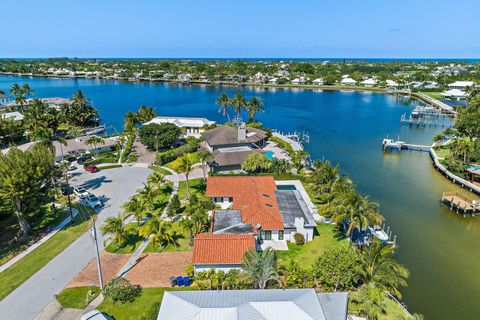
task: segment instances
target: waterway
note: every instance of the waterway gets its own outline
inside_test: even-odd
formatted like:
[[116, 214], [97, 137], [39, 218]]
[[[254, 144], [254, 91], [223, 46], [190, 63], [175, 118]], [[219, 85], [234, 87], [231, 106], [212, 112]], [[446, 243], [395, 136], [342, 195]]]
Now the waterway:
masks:
[[155, 107], [159, 115], [207, 117], [212, 120], [225, 121], [214, 102], [219, 94], [224, 91], [232, 96], [238, 89], [248, 97], [259, 96], [265, 103], [266, 112], [257, 117], [265, 126], [285, 131], [309, 131], [312, 142], [305, 148], [315, 159], [325, 158], [340, 164], [343, 172], [351, 176], [361, 193], [367, 194], [381, 205], [381, 211], [397, 238], [399, 246], [398, 260], [407, 266], [411, 272], [409, 287], [403, 290], [404, 301], [412, 312], [422, 313], [429, 319], [474, 319], [480, 317], [480, 276], [480, 218], [461, 218], [439, 204], [442, 192], [457, 190], [456, 186], [450, 183], [432, 168], [428, 154], [417, 152], [403, 152], [399, 154], [385, 154], [380, 151], [381, 140], [388, 135], [411, 143], [430, 144], [432, 138], [441, 128], [411, 128], [400, 125], [400, 116], [414, 107], [396, 97], [377, 93], [315, 91], [298, 89], [275, 89], [172, 85], [168, 84], [128, 83], [106, 80], [23, 78], [0, 76], [0, 89], [7, 91], [11, 84], [27, 82], [36, 90], [35, 95], [39, 97], [70, 97], [75, 90], [81, 90], [91, 99], [106, 124], [121, 129], [125, 112], [137, 110], [141, 104]]

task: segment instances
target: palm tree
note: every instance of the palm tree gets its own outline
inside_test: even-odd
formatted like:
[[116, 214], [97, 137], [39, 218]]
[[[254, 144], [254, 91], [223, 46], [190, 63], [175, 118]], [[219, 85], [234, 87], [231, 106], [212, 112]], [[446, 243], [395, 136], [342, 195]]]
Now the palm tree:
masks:
[[407, 286], [407, 280], [409, 276], [409, 271], [403, 266], [396, 261], [393, 257], [395, 249], [392, 245], [384, 245], [379, 241], [375, 240], [366, 248], [362, 251], [362, 255], [364, 262], [364, 266], [362, 269], [362, 275], [364, 283], [372, 283], [382, 290], [388, 291], [397, 297], [402, 298], [398, 287], [403, 287]]
[[464, 137], [462, 138], [456, 137], [452, 140], [451, 144], [451, 148], [453, 153], [457, 155], [462, 155], [463, 157], [463, 163], [467, 163], [467, 155], [470, 154], [475, 151], [475, 144], [476, 138]]
[[175, 231], [171, 230], [172, 226], [170, 222], [160, 220], [157, 218], [153, 218], [145, 223], [140, 229], [139, 235], [143, 237], [148, 237], [152, 235], [152, 246], [156, 248], [157, 244], [161, 245], [164, 247], [169, 244], [179, 247], [179, 243], [178, 240], [182, 237]]
[[359, 292], [358, 300], [360, 309], [366, 314], [367, 318], [374, 320], [378, 319], [380, 315], [384, 314], [387, 308], [387, 300], [384, 292], [380, 288], [376, 287], [374, 283], [370, 283], [363, 286]]
[[253, 281], [255, 288], [265, 289], [269, 280], [278, 280], [278, 275], [275, 268], [276, 264], [274, 251], [270, 247], [266, 250], [262, 251], [258, 251], [254, 248], [250, 248], [245, 254], [243, 258], [243, 269]]
[[249, 119], [248, 122], [250, 123], [254, 122], [254, 118], [256, 114], [260, 111], [263, 112], [265, 111], [263, 102], [260, 98], [256, 97], [253, 97], [248, 101], [247, 106], [247, 110], [249, 115]]
[[186, 199], [189, 199], [190, 195], [189, 188], [189, 175], [192, 170], [192, 155], [187, 153], [183, 155], [183, 156], [179, 158], [178, 169], [179, 171], [184, 173], [186, 178]]
[[157, 190], [161, 188], [162, 184], [165, 182], [165, 178], [163, 174], [159, 172], [155, 172], [149, 176], [147, 180], [147, 182], [154, 185]]
[[143, 123], [147, 122], [151, 120], [157, 116], [157, 114], [155, 110], [151, 107], [146, 107], [148, 106], [141, 105], [138, 112], [138, 120]]
[[91, 136], [90, 136], [86, 139], [85, 144], [90, 146], [91, 147], [93, 146], [96, 150], [98, 145], [104, 145], [105, 143], [105, 141], [101, 138], [97, 136], [93, 135]]
[[158, 189], [153, 186], [151, 182], [146, 182], [148, 183], [144, 183], [144, 188], [140, 190], [139, 195], [140, 198], [145, 205], [145, 209], [149, 211], [152, 210], [154, 203], [155, 198], [157, 194]]
[[21, 86], [15, 83], [16, 84], [13, 84], [10, 90], [10, 93], [15, 96], [15, 102], [20, 105], [20, 109], [23, 113], [24, 109], [24, 105], [27, 103], [27, 98], [35, 91], [31, 89], [31, 87], [26, 83], [25, 83]]
[[228, 122], [230, 122], [229, 112], [228, 111], [228, 107], [230, 106], [231, 102], [228, 96], [225, 92], [224, 92], [220, 94], [215, 103], [218, 105], [220, 105], [218, 112], [224, 114], [222, 115], [227, 116]]
[[125, 131], [127, 132], [131, 132], [139, 122], [138, 116], [136, 113], [132, 112], [127, 112], [125, 115], [124, 120], [125, 118]]
[[237, 116], [237, 118], [240, 118], [240, 115], [241, 111], [245, 109], [247, 105], [247, 102], [245, 98], [241, 93], [237, 92], [234, 97], [231, 101], [231, 103], [235, 112]]
[[142, 218], [146, 215], [146, 210], [145, 203], [140, 199], [138, 195], [133, 195], [129, 200], [129, 201], [124, 204], [123, 207], [125, 209], [126, 217], [130, 216], [134, 216], [136, 218], [137, 222], [137, 226], [140, 226], [140, 222]]
[[204, 181], [206, 181], [206, 171], [207, 165], [206, 161], [210, 158], [211, 154], [207, 151], [200, 151], [198, 154], [198, 158], [201, 162], [202, 166], [203, 176]]
[[104, 223], [101, 227], [102, 234], [107, 235], [107, 234], [113, 237], [114, 242], [118, 245], [120, 245], [125, 241], [127, 234], [126, 229], [124, 223], [124, 219], [121, 215], [120, 213], [115, 217], [110, 217], [106, 218]]

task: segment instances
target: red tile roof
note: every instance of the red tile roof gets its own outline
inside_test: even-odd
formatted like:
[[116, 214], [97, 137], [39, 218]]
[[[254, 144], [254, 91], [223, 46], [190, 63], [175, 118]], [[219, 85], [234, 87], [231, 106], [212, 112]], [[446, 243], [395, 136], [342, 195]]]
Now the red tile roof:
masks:
[[246, 251], [251, 248], [255, 248], [255, 239], [253, 235], [235, 234], [222, 234], [202, 233], [195, 236], [192, 264], [241, 264], [243, 260], [243, 256]]
[[284, 226], [283, 221], [274, 193], [277, 188], [273, 177], [269, 176], [214, 176], [208, 178], [207, 183], [206, 195], [211, 198], [216, 197], [233, 197], [233, 209], [241, 210], [242, 216], [242, 222], [251, 224], [255, 230], [257, 224], [261, 225], [262, 229], [267, 230], [283, 230]]

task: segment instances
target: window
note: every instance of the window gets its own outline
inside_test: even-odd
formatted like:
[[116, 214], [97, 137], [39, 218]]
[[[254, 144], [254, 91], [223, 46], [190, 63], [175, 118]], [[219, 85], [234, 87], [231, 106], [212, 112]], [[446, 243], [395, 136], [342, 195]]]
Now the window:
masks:
[[284, 232], [283, 230], [279, 230], [278, 235], [278, 240], [284, 240]]
[[263, 237], [262, 235], [263, 240], [271, 240], [272, 238], [272, 234], [270, 230], [266, 230], [264, 231], [263, 232]]

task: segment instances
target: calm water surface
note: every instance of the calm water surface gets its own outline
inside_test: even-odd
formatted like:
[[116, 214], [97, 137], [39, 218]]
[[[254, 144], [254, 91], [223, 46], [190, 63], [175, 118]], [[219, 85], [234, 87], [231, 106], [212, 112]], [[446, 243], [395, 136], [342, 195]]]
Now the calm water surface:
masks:
[[[404, 300], [411, 311], [423, 313], [428, 319], [480, 319], [480, 223], [478, 218], [459, 218], [438, 204], [443, 192], [457, 189], [433, 169], [427, 153], [407, 152], [400, 154], [383, 154], [380, 149], [381, 139], [388, 135], [412, 143], [429, 144], [432, 138], [440, 129], [416, 129], [400, 126], [399, 121], [401, 115], [414, 107], [402, 103], [394, 97], [382, 94], [345, 92], [323, 92], [295, 89], [283, 90], [239, 89], [247, 96], [259, 95], [265, 103], [267, 112], [258, 117], [266, 126], [284, 131], [309, 130], [312, 140], [306, 149], [315, 158], [325, 158], [341, 165], [342, 171], [351, 176], [361, 192], [369, 195], [381, 204], [381, 211], [397, 237], [400, 248], [397, 258], [411, 270], [410, 286], [403, 290]], [[164, 84], [136, 84], [102, 80], [22, 78], [2, 76], [0, 80], [0, 89], [7, 90], [12, 83], [28, 82], [36, 91], [36, 97], [56, 96], [67, 97], [80, 88], [91, 99], [106, 124], [121, 128], [123, 116], [126, 111], [136, 111], [141, 104], [155, 107], [159, 115], [194, 116], [206, 117], [212, 120], [224, 121], [214, 102], [219, 93], [225, 91], [232, 95], [237, 89], [194, 86], [188, 87]]]

